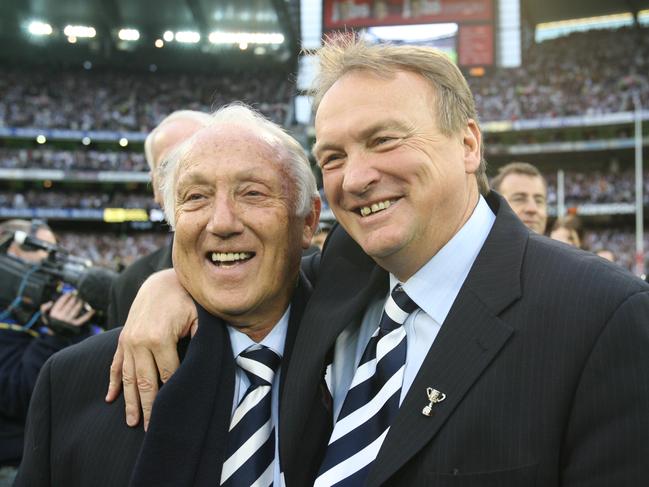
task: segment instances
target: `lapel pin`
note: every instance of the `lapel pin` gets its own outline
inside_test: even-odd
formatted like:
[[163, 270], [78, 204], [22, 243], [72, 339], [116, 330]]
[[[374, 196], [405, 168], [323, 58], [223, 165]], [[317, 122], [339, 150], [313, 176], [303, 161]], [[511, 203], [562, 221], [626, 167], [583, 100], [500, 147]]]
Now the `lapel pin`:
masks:
[[422, 411], [422, 414], [429, 417], [432, 415], [432, 409], [434, 405], [443, 401], [446, 397], [446, 395], [435, 389], [430, 387], [428, 387], [426, 391], [427, 396], [430, 403], [424, 407]]

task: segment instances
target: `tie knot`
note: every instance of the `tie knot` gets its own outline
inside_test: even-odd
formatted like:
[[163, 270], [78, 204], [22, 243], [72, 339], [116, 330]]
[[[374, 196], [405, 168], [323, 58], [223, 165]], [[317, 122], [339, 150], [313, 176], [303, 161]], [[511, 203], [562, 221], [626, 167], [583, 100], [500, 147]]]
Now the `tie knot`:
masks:
[[252, 385], [256, 386], [263, 385], [272, 385], [273, 378], [275, 373], [279, 367], [281, 361], [281, 357], [269, 348], [264, 346], [253, 345], [242, 352], [236, 359], [237, 364], [247, 375]]
[[411, 313], [418, 309], [418, 305], [409, 297], [401, 285], [397, 284], [392, 291], [385, 304], [383, 317], [380, 324], [380, 328], [385, 332], [389, 332], [403, 324]]

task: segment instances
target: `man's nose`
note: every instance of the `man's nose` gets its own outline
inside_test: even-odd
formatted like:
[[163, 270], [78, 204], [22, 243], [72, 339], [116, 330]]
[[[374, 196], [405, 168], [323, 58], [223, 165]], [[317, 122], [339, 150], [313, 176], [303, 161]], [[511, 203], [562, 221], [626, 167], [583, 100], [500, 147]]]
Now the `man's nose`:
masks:
[[539, 204], [533, 199], [535, 198], [528, 198], [526, 201], [524, 209], [526, 213], [538, 213], [539, 211]]
[[239, 214], [239, 210], [236, 204], [231, 198], [223, 196], [215, 198], [212, 204], [212, 213], [206, 228], [207, 231], [220, 237], [225, 238], [242, 232], [244, 227]]
[[372, 185], [379, 181], [380, 177], [380, 172], [372, 161], [370, 155], [360, 152], [355, 154], [349, 154], [344, 168], [343, 181], [342, 187], [344, 191], [357, 195], [361, 195], [370, 189]]

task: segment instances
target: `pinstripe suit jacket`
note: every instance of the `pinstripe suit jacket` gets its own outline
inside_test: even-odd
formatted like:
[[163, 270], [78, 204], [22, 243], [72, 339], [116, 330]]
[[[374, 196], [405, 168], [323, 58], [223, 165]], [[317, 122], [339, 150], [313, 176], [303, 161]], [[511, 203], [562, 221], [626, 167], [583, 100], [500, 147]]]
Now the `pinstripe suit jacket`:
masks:
[[[592, 255], [528, 232], [499, 195], [493, 193], [486, 199], [497, 217], [493, 227], [401, 407], [370, 472], [367, 485], [459, 487], [649, 486], [649, 285], [619, 268]], [[287, 462], [286, 477], [289, 487], [310, 485], [324, 453], [322, 438], [308, 432], [331, 429], [330, 405], [322, 388], [323, 369], [339, 332], [355, 323], [360, 325], [366, 307], [373, 298], [388, 293], [388, 273], [376, 266], [340, 227], [330, 235], [322, 257], [315, 290], [304, 316], [286, 383], [280, 426], [282, 456]], [[428, 386], [446, 393], [446, 399], [435, 406], [433, 416], [422, 415]]]
[[[108, 384], [108, 372], [121, 328], [91, 338], [52, 357], [43, 367], [33, 395], [28, 416], [24, 455], [16, 483], [17, 487], [119, 487], [128, 485], [142, 487], [193, 487], [218, 485], [232, 409], [235, 367], [227, 331], [222, 322], [198, 306], [199, 327], [195, 338], [181, 342], [181, 348], [187, 348], [181, 366], [160, 391], [154, 405], [149, 428], [145, 436], [142, 427], [130, 428], [125, 424], [123, 396], [110, 405], [103, 400]], [[293, 297], [282, 365], [283, 369], [289, 366], [294, 340], [302, 313], [311, 291], [311, 284], [302, 274]], [[284, 382], [282, 373], [280, 391]]]

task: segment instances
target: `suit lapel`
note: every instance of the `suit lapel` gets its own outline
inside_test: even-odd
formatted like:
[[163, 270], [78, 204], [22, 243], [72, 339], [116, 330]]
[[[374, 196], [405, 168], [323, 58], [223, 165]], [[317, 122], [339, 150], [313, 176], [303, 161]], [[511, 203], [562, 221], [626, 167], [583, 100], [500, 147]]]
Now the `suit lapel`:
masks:
[[[234, 387], [234, 363], [227, 333], [223, 322], [209, 314], [197, 304], [199, 323], [198, 331], [190, 343], [181, 366], [165, 386], [161, 388], [153, 409], [151, 422], [136, 464], [131, 481], [131, 486], [169, 485], [180, 486], [194, 486], [213, 485], [220, 475], [230, 417]], [[182, 463], [178, 463], [178, 451], [183, 453]]]
[[[352, 323], [361, 320], [366, 307], [371, 298], [379, 292], [387, 292], [388, 280], [386, 272], [374, 265], [373, 261], [360, 250], [356, 251], [339, 252], [336, 248], [342, 246], [349, 246], [352, 241], [345, 233], [343, 241], [331, 243], [331, 238], [327, 251], [323, 254], [321, 265], [326, 265], [327, 273], [319, 277], [310, 303], [317, 303], [315, 307], [307, 304], [291, 358], [291, 366], [287, 372], [280, 418], [281, 457], [288, 462], [299, 461], [302, 441], [302, 433], [312, 411], [306, 407], [319, 392], [328, 360], [327, 356], [340, 332]], [[328, 437], [314, 440], [326, 443]]]
[[[520, 273], [526, 244], [529, 233], [498, 195], [492, 194], [487, 200], [497, 217], [493, 227], [421, 368], [402, 404], [397, 417], [390, 430], [368, 477], [367, 486], [379, 486], [394, 474], [427, 444], [437, 433], [511, 336], [514, 331], [497, 317], [500, 312], [521, 296]], [[426, 391], [429, 386], [446, 394], [445, 400], [434, 406], [432, 417], [425, 416], [421, 411], [428, 403]]]
[[[282, 371], [286, 371], [289, 367], [290, 362], [296, 337], [305, 308], [313, 290], [311, 284], [302, 272], [300, 272], [296, 289], [291, 301], [291, 308], [287, 333], [284, 348], [284, 353], [282, 359]], [[280, 392], [279, 396], [281, 401], [285, 380], [286, 373], [282, 372], [280, 376]]]

